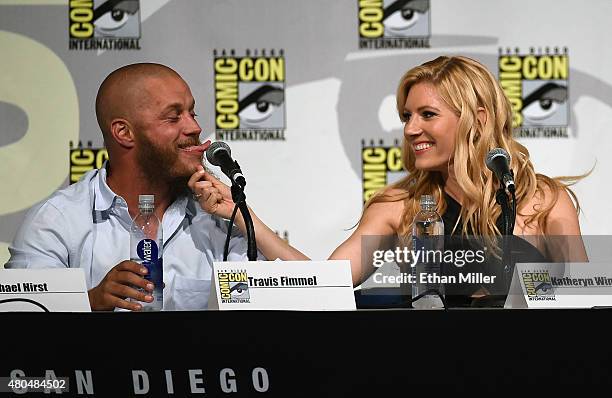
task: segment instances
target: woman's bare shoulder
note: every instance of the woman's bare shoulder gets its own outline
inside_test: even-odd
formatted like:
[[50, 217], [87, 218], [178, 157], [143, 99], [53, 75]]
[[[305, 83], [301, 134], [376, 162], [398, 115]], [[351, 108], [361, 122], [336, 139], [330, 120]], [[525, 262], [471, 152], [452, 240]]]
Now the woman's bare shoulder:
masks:
[[[579, 235], [580, 232], [576, 207], [566, 187], [559, 184], [551, 185], [542, 181], [538, 181], [538, 187], [535, 194], [524, 203], [518, 211], [517, 220], [517, 226], [520, 226], [524, 234], [570, 235]], [[525, 226], [524, 221], [547, 209], [551, 209], [546, 218], [547, 230], [543, 232], [540, 227], [535, 222]]]
[[376, 223], [377, 224], [384, 223], [391, 227], [395, 232], [399, 228], [405, 205], [406, 192], [400, 189], [390, 188], [381, 193], [381, 194], [385, 199], [370, 204], [363, 214], [362, 224]]

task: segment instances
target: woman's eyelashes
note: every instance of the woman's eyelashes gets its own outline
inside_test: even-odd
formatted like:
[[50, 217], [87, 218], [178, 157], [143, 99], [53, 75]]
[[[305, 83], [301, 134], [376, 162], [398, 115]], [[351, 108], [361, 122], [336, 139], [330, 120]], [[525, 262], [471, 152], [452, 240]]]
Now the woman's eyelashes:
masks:
[[[438, 115], [437, 114], [437, 113], [432, 111], [426, 110], [423, 111], [418, 114], [420, 115], [422, 119], [430, 119]], [[412, 113], [408, 112], [404, 112], [402, 115], [403, 122], [408, 122], [412, 116]]]

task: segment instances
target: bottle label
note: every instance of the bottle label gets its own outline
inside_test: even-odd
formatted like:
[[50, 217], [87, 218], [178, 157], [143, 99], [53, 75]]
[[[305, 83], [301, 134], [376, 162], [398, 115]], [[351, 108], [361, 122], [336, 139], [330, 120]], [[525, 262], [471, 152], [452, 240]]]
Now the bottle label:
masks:
[[163, 260], [159, 254], [159, 248], [156, 241], [151, 239], [142, 239], [137, 245], [136, 251], [141, 264], [147, 268], [148, 272], [144, 279], [152, 281], [157, 289], [162, 289], [163, 274], [162, 263]]
[[155, 241], [150, 239], [143, 239], [138, 243], [137, 248], [137, 253], [143, 264], [148, 268], [152, 265], [157, 262], [158, 256], [158, 247]]

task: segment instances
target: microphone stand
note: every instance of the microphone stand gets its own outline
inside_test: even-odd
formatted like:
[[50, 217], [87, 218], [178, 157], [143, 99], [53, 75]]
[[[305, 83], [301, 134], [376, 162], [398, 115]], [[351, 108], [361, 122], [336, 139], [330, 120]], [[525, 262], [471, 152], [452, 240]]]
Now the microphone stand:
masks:
[[512, 200], [512, 206], [511, 208], [508, 202], [508, 196], [503, 181], [500, 181], [500, 187], [496, 192], [496, 202], [501, 206], [503, 223], [502, 240], [502, 257], [503, 271], [502, 276], [506, 293], [509, 288], [512, 276], [512, 248], [509, 244], [512, 237], [515, 224], [516, 212], [516, 198], [514, 190], [511, 192]]
[[237, 211], [239, 209], [244, 219], [247, 237], [247, 256], [249, 261], [257, 261], [257, 249], [254, 226], [246, 201], [246, 196], [244, 192], [244, 186], [246, 182], [242, 185], [240, 185], [232, 181], [231, 191], [232, 195], [232, 199], [235, 205], [230, 221], [229, 227], [226, 238], [224, 249], [223, 261], [227, 261], [229, 246], [229, 242], [231, 237], [231, 233]]
[[428, 295], [435, 295], [441, 300], [444, 310], [448, 310], [447, 302], [443, 294], [437, 289], [431, 288], [414, 297], [409, 298], [403, 301], [402, 306], [409, 308], [414, 308], [411, 304]]

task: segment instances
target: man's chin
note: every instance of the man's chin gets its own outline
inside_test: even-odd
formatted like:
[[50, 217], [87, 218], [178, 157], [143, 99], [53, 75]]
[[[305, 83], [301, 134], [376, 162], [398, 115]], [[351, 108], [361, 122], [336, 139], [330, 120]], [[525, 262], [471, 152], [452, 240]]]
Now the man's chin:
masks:
[[202, 166], [202, 157], [190, 156], [191, 158], [183, 159], [179, 168], [181, 170], [177, 170], [177, 175], [188, 175], [190, 176], [197, 171], [198, 166]]
[[202, 159], [201, 157], [180, 153], [178, 155], [170, 168], [171, 174], [176, 176], [181, 175], [192, 175], [196, 170], [198, 165], [201, 165]]

